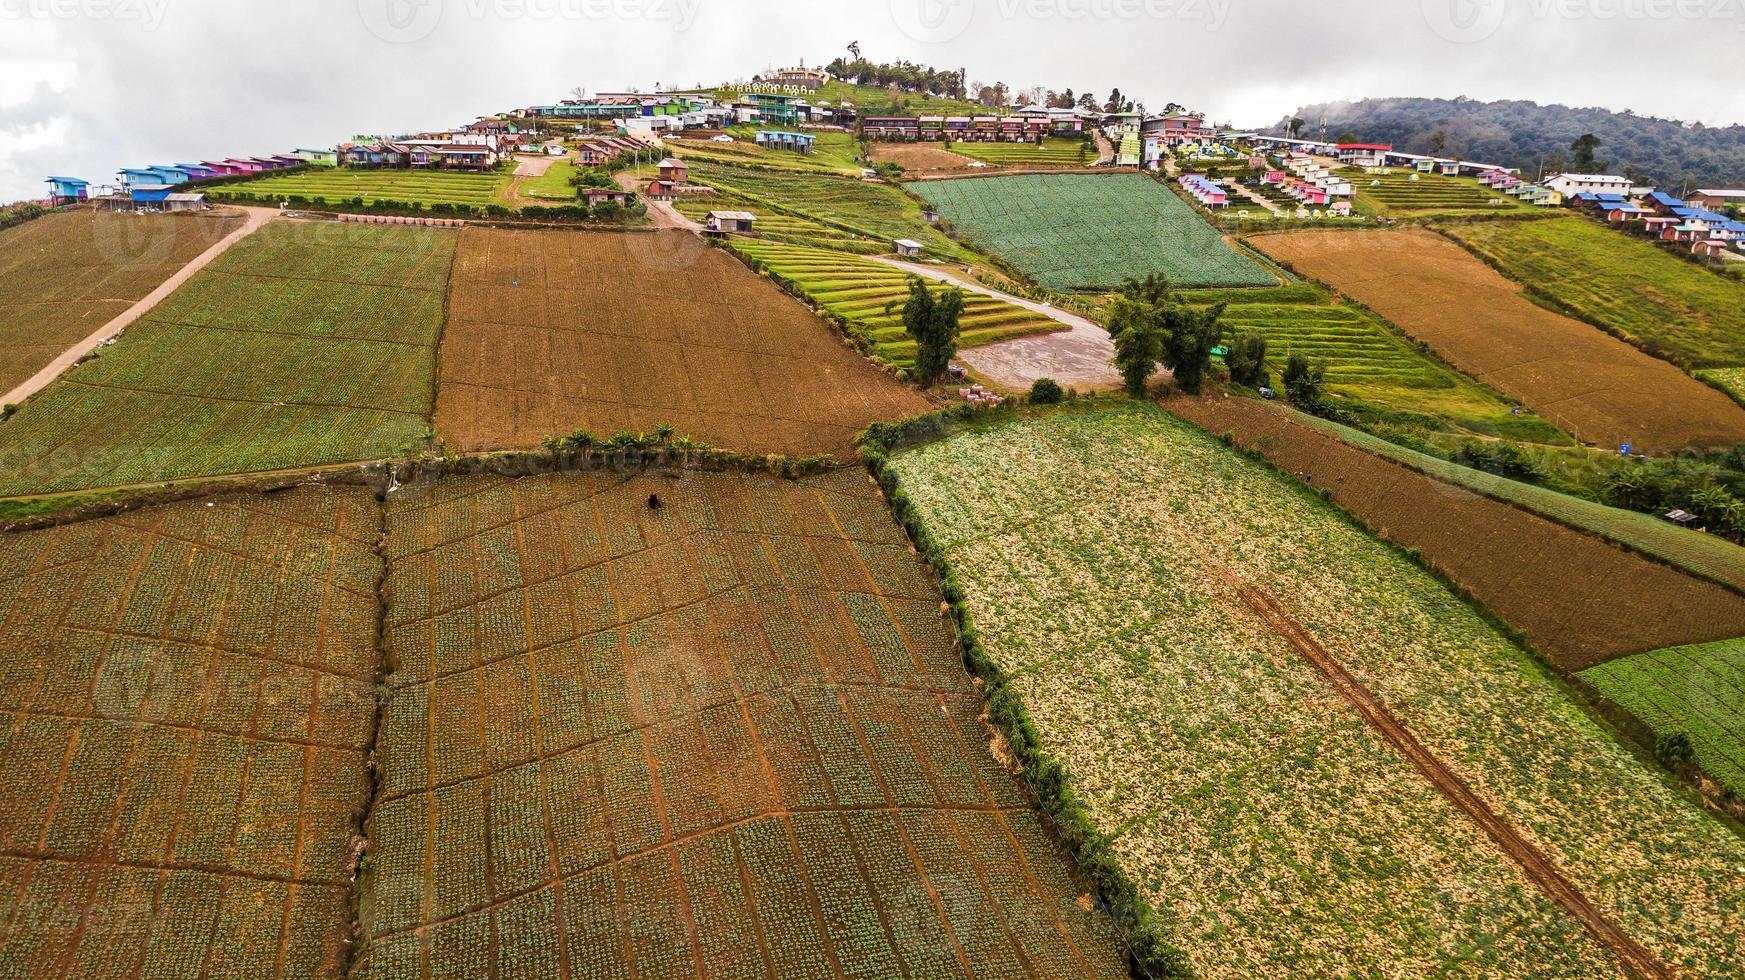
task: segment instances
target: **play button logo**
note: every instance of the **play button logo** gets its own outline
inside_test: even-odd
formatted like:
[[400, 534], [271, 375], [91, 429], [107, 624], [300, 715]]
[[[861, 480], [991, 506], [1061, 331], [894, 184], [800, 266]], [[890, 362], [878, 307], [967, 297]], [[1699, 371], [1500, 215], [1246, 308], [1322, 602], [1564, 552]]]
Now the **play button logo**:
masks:
[[1447, 41], [1464, 44], [1478, 43], [1492, 37], [1501, 28], [1506, 12], [1507, 0], [1422, 0], [1423, 16], [1433, 32]]
[[905, 35], [918, 42], [935, 44], [948, 42], [958, 38], [969, 26], [975, 14], [975, 0], [889, 0], [894, 22]]

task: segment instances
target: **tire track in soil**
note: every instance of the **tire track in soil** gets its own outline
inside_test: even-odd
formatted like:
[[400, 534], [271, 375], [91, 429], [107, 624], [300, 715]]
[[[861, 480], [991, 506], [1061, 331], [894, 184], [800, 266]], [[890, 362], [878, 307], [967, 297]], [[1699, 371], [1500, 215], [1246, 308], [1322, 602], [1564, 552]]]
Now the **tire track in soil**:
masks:
[[1496, 812], [1431, 751], [1264, 588], [1242, 579], [1207, 557], [1207, 564], [1272, 631], [1291, 644], [1364, 719], [1516, 862], [1543, 892], [1576, 917], [1596, 940], [1614, 954], [1628, 973], [1643, 980], [1671, 979], [1673, 972], [1592, 904], [1548, 856]]

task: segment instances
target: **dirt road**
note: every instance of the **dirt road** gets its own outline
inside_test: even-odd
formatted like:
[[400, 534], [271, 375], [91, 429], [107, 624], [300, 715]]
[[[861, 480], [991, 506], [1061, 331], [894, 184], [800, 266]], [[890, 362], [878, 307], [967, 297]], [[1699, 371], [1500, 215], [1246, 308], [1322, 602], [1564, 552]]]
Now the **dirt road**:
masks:
[[997, 298], [1067, 325], [1067, 331], [1024, 337], [960, 351], [957, 358], [993, 384], [1014, 389], [1026, 389], [1038, 378], [1049, 377], [1062, 384], [1079, 387], [1111, 387], [1122, 383], [1112, 364], [1113, 344], [1106, 330], [1088, 318], [1045, 304], [1013, 296], [936, 267], [911, 263], [885, 257], [876, 257], [872, 260], [922, 277], [951, 284], [969, 292]]
[[230, 209], [244, 212], [245, 217], [241, 226], [203, 252], [136, 303], [64, 352], [26, 381], [0, 397], [0, 405], [17, 405], [45, 387], [85, 356], [119, 334], [154, 308], [195, 274], [216, 259], [236, 243], [254, 232], [280, 213], [274, 208], [236, 207]]
[[1631, 975], [1648, 980], [1673, 977], [1669, 969], [1593, 905], [1561, 871], [1550, 858], [1498, 814], [1420, 741], [1353, 675], [1326, 650], [1269, 592], [1214, 564], [1214, 570], [1235, 589], [1244, 603], [1276, 633], [1289, 642], [1366, 721], [1509, 855], [1546, 894], [1576, 917], [1596, 940], [1612, 952]]
[[517, 207], [538, 206], [544, 204], [563, 203], [525, 196], [522, 192], [524, 185], [531, 180], [544, 176], [557, 161], [566, 158], [544, 154], [536, 156], [516, 155], [516, 168], [506, 191], [506, 197]]
[[[680, 230], [701, 233], [704, 229], [702, 224], [691, 219], [678, 212], [671, 202], [658, 201], [642, 196], [640, 198], [647, 208], [647, 215], [652, 226], [658, 229]], [[640, 195], [644, 187], [643, 182], [627, 171], [621, 171], [615, 177], [619, 186], [625, 190], [636, 192]]]

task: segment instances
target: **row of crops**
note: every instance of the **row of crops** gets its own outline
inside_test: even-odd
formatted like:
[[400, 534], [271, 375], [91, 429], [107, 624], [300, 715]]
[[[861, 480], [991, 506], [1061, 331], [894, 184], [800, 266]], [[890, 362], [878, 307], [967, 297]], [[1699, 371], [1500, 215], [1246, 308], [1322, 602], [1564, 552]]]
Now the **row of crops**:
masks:
[[777, 172], [705, 163], [691, 166], [691, 179], [770, 209], [880, 243], [886, 250], [895, 239], [908, 238], [922, 243], [931, 256], [947, 259], [962, 257], [962, 247], [923, 219], [920, 207], [897, 188], [881, 183], [820, 174]]
[[1061, 290], [1115, 288], [1126, 279], [1161, 273], [1179, 286], [1271, 286], [1279, 281], [1272, 273], [1222, 240], [1222, 236], [1176, 195], [1152, 178], [1137, 174], [1067, 175], [1024, 175], [915, 182], [905, 185], [935, 206], [963, 237], [994, 253], [1042, 285]]
[[1351, 524], [1316, 494], [1149, 405], [1069, 410], [966, 431], [891, 457], [889, 466], [964, 599], [981, 645], [1029, 711], [1041, 751], [1057, 762], [1115, 859], [1152, 902], [1161, 924], [1204, 975], [1254, 975], [1281, 972], [1430, 975], [1449, 969], [1501, 975], [1598, 975], [1616, 972], [1616, 962], [1440, 789], [1404, 761], [1322, 677], [1300, 650], [1315, 643], [1385, 702], [1390, 713], [1500, 817], [1553, 856], [1565, 877], [1619, 927], [1680, 974], [1729, 975], [1745, 963], [1745, 897], [1737, 886], [1745, 842], [1584, 714], [1534, 660], [1427, 572]]
[[[1369, 174], [1356, 170], [1348, 170], [1341, 174], [1351, 180], [1357, 193], [1359, 203], [1378, 213], [1425, 212], [1518, 211], [1529, 207], [1516, 200], [1484, 186], [1474, 179], [1412, 172], [1395, 172], [1383, 174]], [[1492, 203], [1499, 199], [1506, 203], [1500, 205]]]
[[25, 403], [0, 429], [0, 495], [28, 495], [384, 457], [420, 445], [429, 432], [435, 357], [443, 321], [447, 277], [457, 244], [455, 234], [431, 229], [363, 225], [273, 222], [233, 247], [109, 347]]
[[951, 143], [948, 149], [964, 156], [1001, 166], [1018, 166], [1031, 165], [1068, 167], [1089, 165], [1097, 162], [1099, 154], [1094, 144], [1076, 139], [1049, 137], [1040, 144], [1029, 142], [1016, 143], [963, 141]]
[[502, 197], [512, 177], [509, 171], [476, 172], [429, 170], [325, 168], [295, 174], [273, 176], [214, 187], [207, 194], [217, 201], [239, 194], [291, 197], [299, 196], [312, 201], [319, 198], [333, 203], [363, 197], [365, 205], [380, 201], [418, 203], [426, 206], [441, 204], [482, 206], [506, 203]]
[[1581, 677], [1613, 702], [1621, 705], [1663, 737], [1682, 735], [1688, 739], [1696, 761], [1713, 778], [1732, 793], [1745, 797], [1745, 641], [1731, 641], [1656, 651], [1616, 660], [1583, 671]]
[[766, 240], [798, 242], [862, 254], [884, 254], [891, 250], [891, 243], [775, 209], [761, 201], [730, 193], [719, 193], [705, 197], [682, 197], [673, 204], [677, 211], [700, 224], [712, 210], [736, 210], [749, 212], [756, 216], [755, 228], [758, 236]]
[[[868, 342], [870, 354], [893, 366], [906, 367], [913, 364], [915, 345], [902, 326], [902, 311], [913, 275], [901, 269], [854, 256], [801, 246], [750, 240], [734, 240], [730, 246], [755, 268], [778, 278]], [[993, 297], [966, 292], [959, 345], [973, 347], [1031, 334], [1066, 329], [1058, 321]], [[946, 284], [929, 282], [935, 295], [949, 288]]]

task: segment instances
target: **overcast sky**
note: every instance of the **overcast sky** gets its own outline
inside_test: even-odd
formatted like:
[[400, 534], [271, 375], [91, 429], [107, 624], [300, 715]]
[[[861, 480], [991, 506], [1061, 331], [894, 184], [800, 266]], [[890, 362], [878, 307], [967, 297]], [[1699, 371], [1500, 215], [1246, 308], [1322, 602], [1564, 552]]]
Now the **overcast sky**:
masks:
[[1745, 41], [1745, 0], [611, 0], [0, 0], [0, 201], [40, 196], [49, 173], [112, 181], [115, 168], [327, 146], [352, 135], [451, 126], [487, 113], [557, 99], [579, 85], [594, 92], [736, 79], [778, 64], [827, 62], [856, 40], [869, 58], [967, 68], [972, 80], [1093, 90], [1102, 98], [1114, 85], [1156, 107], [1175, 100], [1241, 126], [1271, 123], [1302, 103], [1396, 95], [1526, 99], [1622, 109], [1714, 124], [1745, 122], [1745, 86], [1733, 80]]

